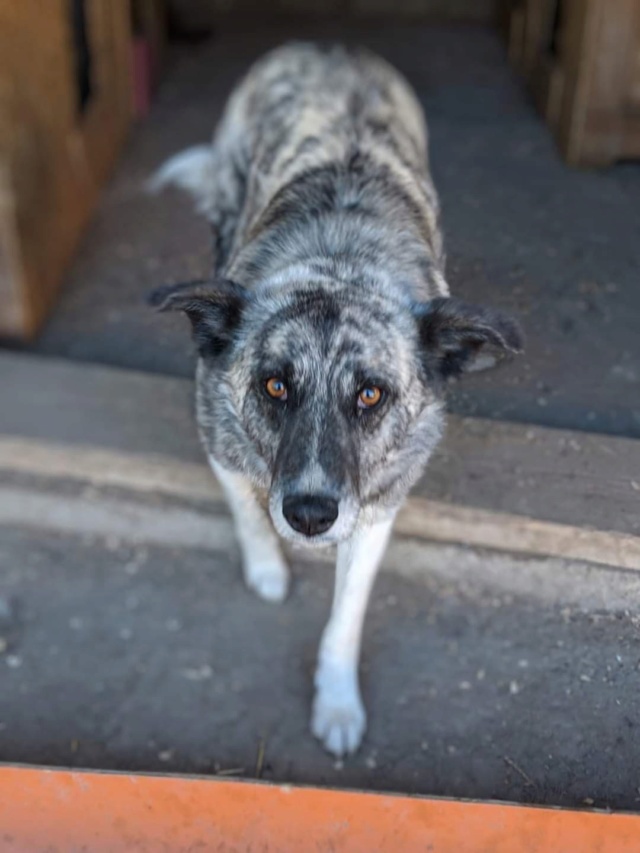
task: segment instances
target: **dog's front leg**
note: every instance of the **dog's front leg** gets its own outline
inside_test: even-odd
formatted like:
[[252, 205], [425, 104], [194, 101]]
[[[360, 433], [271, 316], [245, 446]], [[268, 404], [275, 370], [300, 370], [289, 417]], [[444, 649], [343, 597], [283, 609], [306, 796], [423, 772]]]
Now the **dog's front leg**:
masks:
[[322, 637], [315, 679], [316, 688], [311, 725], [314, 735], [320, 739], [327, 750], [338, 756], [353, 752], [358, 748], [366, 727], [366, 715], [359, 690], [358, 668], [362, 631], [369, 596], [394, 523], [392, 519], [367, 524], [357, 529], [351, 539], [338, 547], [334, 597], [331, 616]]
[[224, 468], [213, 458], [209, 457], [211, 467], [223, 489], [235, 523], [236, 533], [242, 553], [243, 571], [246, 584], [262, 598], [269, 601], [280, 602], [286, 597], [289, 583], [289, 570], [281, 551], [277, 536], [267, 513], [258, 502], [250, 482], [242, 475]]

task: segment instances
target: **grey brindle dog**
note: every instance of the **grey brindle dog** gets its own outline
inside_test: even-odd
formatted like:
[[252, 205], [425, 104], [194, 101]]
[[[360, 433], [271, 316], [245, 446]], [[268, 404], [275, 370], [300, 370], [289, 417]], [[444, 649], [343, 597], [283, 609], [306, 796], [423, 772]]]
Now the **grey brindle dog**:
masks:
[[443, 390], [447, 379], [472, 367], [482, 357], [521, 350], [521, 336], [517, 324], [499, 311], [476, 307], [448, 297], [437, 198], [428, 169], [427, 134], [422, 111], [409, 85], [389, 64], [367, 52], [294, 43], [261, 58], [232, 94], [212, 143], [177, 154], [155, 175], [155, 188], [173, 184], [189, 191], [211, 224], [215, 243], [215, 270], [210, 280], [159, 289], [151, 299], [162, 310], [184, 311], [191, 322], [199, 356], [197, 372], [197, 416], [203, 444], [235, 518], [246, 583], [267, 601], [282, 601], [287, 592], [290, 575], [277, 538], [312, 545], [338, 544], [333, 608], [320, 644], [311, 727], [314, 734], [337, 756], [358, 748], [367, 724], [358, 682], [359, 650], [367, 601], [398, 509], [420, 475], [443, 430]]

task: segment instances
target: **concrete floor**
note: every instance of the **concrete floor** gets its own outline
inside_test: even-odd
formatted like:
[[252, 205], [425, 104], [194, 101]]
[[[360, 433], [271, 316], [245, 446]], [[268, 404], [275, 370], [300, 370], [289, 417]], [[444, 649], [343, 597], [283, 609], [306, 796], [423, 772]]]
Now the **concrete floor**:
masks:
[[[640, 645], [637, 614], [589, 602], [589, 573], [579, 569], [581, 584], [558, 595], [542, 597], [534, 589], [515, 591], [508, 578], [529, 573], [534, 561], [473, 555], [458, 548], [427, 547], [420, 552], [419, 570], [413, 573], [383, 572], [377, 583], [366, 626], [362, 673], [371, 726], [359, 754], [343, 763], [326, 756], [307, 731], [314, 655], [330, 603], [331, 571], [329, 565], [295, 564], [295, 583], [288, 603], [273, 606], [259, 601], [242, 587], [235, 551], [230, 557], [76, 536], [3, 529], [0, 541], [0, 637], [5, 648], [0, 657], [0, 759], [70, 766], [255, 776], [261, 743], [264, 747], [263, 779], [573, 806], [640, 809], [637, 769], [640, 763], [637, 710]], [[567, 567], [537, 562], [537, 572], [551, 576]], [[612, 591], [625, 579], [621, 573], [610, 573]], [[458, 569], [447, 579], [447, 565]]]
[[511, 309], [521, 317], [528, 337], [527, 356], [504, 370], [466, 380], [451, 402], [457, 412], [640, 437], [640, 166], [627, 164], [596, 174], [569, 170], [561, 163], [551, 137], [507, 63], [504, 46], [495, 32], [475, 27], [390, 26], [344, 30], [334, 26], [221, 33], [210, 43], [175, 50], [150, 117], [136, 128], [84, 242], [59, 305], [34, 349], [38, 352], [175, 375], [189, 375], [192, 368], [189, 341], [179, 318], [154, 316], [142, 304], [144, 293], [157, 284], [204, 275], [210, 263], [207, 227], [174, 195], [149, 200], [141, 191], [142, 182], [163, 159], [181, 147], [208, 139], [230, 88], [257, 54], [291, 36], [328, 36], [366, 43], [396, 63], [414, 84], [425, 106], [431, 131], [433, 173], [443, 201], [449, 277], [454, 294]]

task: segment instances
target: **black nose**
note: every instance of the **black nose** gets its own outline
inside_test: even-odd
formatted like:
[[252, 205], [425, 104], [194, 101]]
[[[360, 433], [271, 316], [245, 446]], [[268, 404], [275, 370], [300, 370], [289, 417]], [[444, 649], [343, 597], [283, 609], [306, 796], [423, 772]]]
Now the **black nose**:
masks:
[[339, 514], [338, 502], [330, 497], [314, 495], [292, 495], [284, 498], [283, 503], [283, 514], [290, 525], [294, 530], [307, 536], [318, 535], [327, 531], [334, 523]]

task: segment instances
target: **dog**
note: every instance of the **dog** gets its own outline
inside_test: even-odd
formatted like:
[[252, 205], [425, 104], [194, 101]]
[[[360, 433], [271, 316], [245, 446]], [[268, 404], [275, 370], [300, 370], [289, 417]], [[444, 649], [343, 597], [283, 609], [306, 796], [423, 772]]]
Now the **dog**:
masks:
[[264, 599], [280, 603], [288, 593], [289, 573], [278, 539], [311, 546], [338, 546], [332, 613], [319, 643], [311, 732], [337, 757], [357, 750], [366, 729], [366, 715], [359, 688], [358, 667], [363, 623], [368, 600], [398, 510], [424, 468], [443, 432], [446, 383], [483, 360], [521, 351], [523, 339], [518, 324], [502, 312], [468, 304], [449, 296], [437, 197], [429, 172], [426, 123], [416, 95], [396, 69], [368, 51], [295, 43], [279, 48], [257, 61], [231, 95], [211, 145], [194, 147], [171, 158], [152, 179], [154, 191], [172, 184], [187, 191], [212, 227], [215, 260], [211, 279], [157, 289], [151, 301], [161, 311], [183, 311], [189, 319], [198, 353], [196, 409], [202, 443], [234, 517], [246, 584]]

